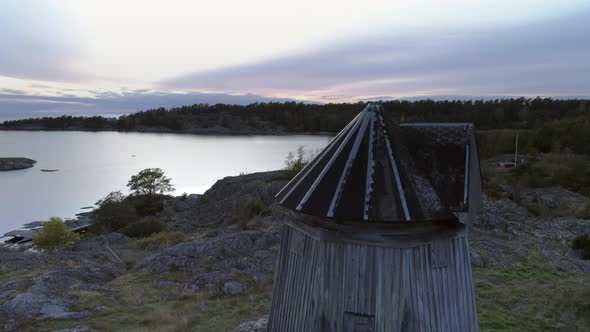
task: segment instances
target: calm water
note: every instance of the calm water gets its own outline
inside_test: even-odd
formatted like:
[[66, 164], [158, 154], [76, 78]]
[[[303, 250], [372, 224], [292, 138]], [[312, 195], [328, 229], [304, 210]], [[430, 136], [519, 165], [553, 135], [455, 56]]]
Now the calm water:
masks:
[[[79, 132], [0, 132], [0, 157], [25, 157], [37, 160], [37, 164], [31, 169], [7, 172], [0, 172], [0, 235], [29, 221], [46, 220], [51, 216], [66, 218], [82, 211], [81, 207], [90, 206], [110, 192], [116, 190], [126, 191], [126, 183], [132, 175], [145, 168], [152, 167], [162, 168], [167, 176], [171, 177], [176, 188], [176, 194], [187, 193], [203, 193], [217, 180], [226, 176], [279, 169], [283, 167], [286, 155], [302, 144], [309, 150], [321, 149], [329, 142], [329, 136], [208, 136], [169, 134], [103, 132], [99, 133]], [[50, 173], [41, 172], [40, 169], [58, 169], [58, 172]]]

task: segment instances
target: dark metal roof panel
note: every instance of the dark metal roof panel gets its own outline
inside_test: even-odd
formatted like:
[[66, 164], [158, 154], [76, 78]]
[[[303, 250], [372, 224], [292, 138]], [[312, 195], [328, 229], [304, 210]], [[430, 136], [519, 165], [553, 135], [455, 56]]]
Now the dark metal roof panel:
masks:
[[469, 196], [469, 172], [477, 147], [470, 148], [474, 127], [470, 124], [457, 124], [411, 123], [399, 125], [394, 114], [384, 111], [379, 104], [370, 104], [341, 131], [320, 154], [277, 194], [280, 204], [288, 208], [315, 216], [347, 221], [403, 222], [416, 221], [448, 220], [456, 218], [454, 213], [467, 211]]

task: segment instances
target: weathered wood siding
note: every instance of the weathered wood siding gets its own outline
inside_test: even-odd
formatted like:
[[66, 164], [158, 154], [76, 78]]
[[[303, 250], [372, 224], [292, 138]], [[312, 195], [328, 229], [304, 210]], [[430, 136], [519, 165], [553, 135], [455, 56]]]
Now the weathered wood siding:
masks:
[[269, 331], [315, 331], [314, 320], [316, 316], [317, 306], [317, 295], [312, 294], [319, 285], [317, 280], [318, 272], [317, 266], [319, 242], [305, 234], [285, 225], [283, 232], [282, 244], [277, 268], [275, 274], [273, 289], [272, 309], [269, 321]]
[[408, 238], [389, 242], [389, 246], [364, 244], [311, 237], [289, 226], [285, 226], [282, 248], [276, 273], [269, 327], [270, 331], [477, 331], [478, 327], [468, 244], [465, 230], [449, 238], [420, 243]]

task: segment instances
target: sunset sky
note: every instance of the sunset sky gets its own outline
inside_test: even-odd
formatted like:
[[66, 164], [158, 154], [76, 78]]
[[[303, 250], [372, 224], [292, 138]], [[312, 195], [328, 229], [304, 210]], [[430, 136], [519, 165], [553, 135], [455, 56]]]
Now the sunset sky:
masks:
[[319, 102], [404, 98], [424, 96], [529, 96], [590, 97], [590, 2], [586, 0], [541, 1], [531, 0], [506, 0], [484, 1], [454, 0], [385, 1], [301, 0], [294, 1], [260, 0], [239, 1], [217, 0], [186, 1], [2, 0], [0, 4], [0, 117], [129, 112], [149, 108], [208, 102], [248, 103], [259, 100], [290, 99]]

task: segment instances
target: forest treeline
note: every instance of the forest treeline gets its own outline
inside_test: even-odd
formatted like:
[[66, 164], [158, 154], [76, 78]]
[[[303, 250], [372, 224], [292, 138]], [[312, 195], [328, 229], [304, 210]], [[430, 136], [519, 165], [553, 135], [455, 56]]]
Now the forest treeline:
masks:
[[[463, 101], [459, 100], [449, 101], [422, 100], [418, 101], [382, 101], [385, 110], [399, 113], [402, 122], [418, 121], [437, 122], [474, 122], [479, 132], [480, 147], [484, 156], [510, 152], [513, 148], [515, 134], [519, 134], [520, 145], [524, 152], [530, 148], [537, 152], [570, 151], [575, 153], [590, 154], [590, 100], [561, 100], [548, 98], [520, 99], [507, 99]], [[366, 103], [312, 104], [287, 102], [283, 103], [256, 103], [248, 105], [198, 104], [167, 109], [161, 108], [143, 111], [117, 118], [64, 116], [53, 118], [43, 118], [7, 121], [0, 125], [0, 129], [59, 130], [169, 131], [176, 132], [214, 132], [287, 133], [334, 133], [339, 131], [360, 111], [365, 107]]]

